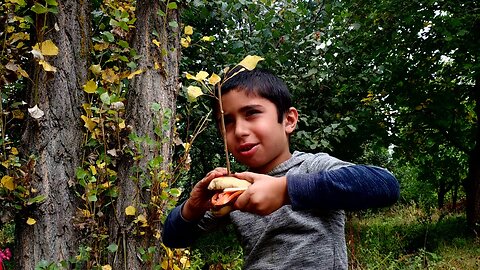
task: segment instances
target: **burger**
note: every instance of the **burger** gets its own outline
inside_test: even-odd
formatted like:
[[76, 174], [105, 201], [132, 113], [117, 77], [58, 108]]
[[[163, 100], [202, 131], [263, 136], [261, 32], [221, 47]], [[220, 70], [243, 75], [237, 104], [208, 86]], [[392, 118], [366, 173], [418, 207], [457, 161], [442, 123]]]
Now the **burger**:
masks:
[[239, 196], [252, 184], [248, 181], [229, 176], [214, 178], [209, 184], [208, 189], [216, 192], [211, 200], [212, 204], [212, 208], [211, 211], [213, 215], [218, 217], [223, 216], [227, 214], [233, 210], [233, 205], [237, 198]]

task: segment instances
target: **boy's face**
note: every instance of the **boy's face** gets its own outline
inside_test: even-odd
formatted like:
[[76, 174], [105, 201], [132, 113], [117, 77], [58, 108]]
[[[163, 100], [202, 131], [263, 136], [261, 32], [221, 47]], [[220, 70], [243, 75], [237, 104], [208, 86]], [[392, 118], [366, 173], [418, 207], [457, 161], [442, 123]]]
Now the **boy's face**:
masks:
[[244, 91], [238, 91], [234, 89], [222, 96], [223, 108], [225, 115], [226, 132], [228, 149], [238, 161], [247, 166], [254, 172], [263, 173], [267, 173], [279, 164], [291, 157], [288, 138], [290, 133], [294, 131], [298, 118], [298, 114], [295, 108], [290, 108], [283, 118], [282, 123], [278, 123], [278, 116], [276, 106], [270, 101], [256, 95], [251, 95], [247, 96]]

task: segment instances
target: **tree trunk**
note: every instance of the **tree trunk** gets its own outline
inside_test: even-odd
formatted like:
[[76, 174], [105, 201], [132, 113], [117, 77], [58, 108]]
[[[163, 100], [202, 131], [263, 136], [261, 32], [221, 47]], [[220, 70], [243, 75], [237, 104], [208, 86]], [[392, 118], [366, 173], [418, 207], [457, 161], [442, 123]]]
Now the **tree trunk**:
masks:
[[[74, 256], [78, 249], [80, 239], [75, 229], [72, 225], [77, 203], [77, 199], [74, 193], [69, 188], [75, 179], [75, 169], [80, 166], [81, 160], [83, 131], [80, 119], [83, 96], [82, 85], [86, 80], [89, 54], [90, 13], [86, 1], [58, 1], [58, 15], [48, 14], [47, 31], [45, 36], [39, 35], [39, 39], [51, 39], [59, 48], [59, 55], [46, 57], [49, 62], [58, 69], [56, 73], [46, 72], [37, 63], [35, 66], [37, 77], [31, 89], [29, 107], [37, 106], [44, 111], [44, 116], [38, 119], [29, 119], [22, 138], [25, 154], [33, 153], [37, 158], [32, 177], [32, 185], [41, 194], [46, 196], [45, 202], [37, 207], [19, 217], [16, 223], [17, 235], [17, 245], [15, 249], [15, 260], [18, 264], [18, 269], [34, 269], [36, 264], [43, 260], [59, 262]], [[27, 216], [36, 219], [36, 224], [31, 226], [26, 224]], [[58, 31], [54, 30], [56, 24]]]
[[[140, 259], [139, 249], [144, 248], [155, 247], [157, 251], [161, 248], [159, 240], [151, 235], [140, 235], [133, 228], [132, 218], [125, 215], [125, 209], [129, 206], [134, 206], [137, 211], [136, 215], [142, 214], [147, 217], [149, 225], [160, 231], [159, 212], [147, 207], [141, 207], [149, 204], [151, 197], [157, 191], [155, 187], [159, 184], [155, 177], [162, 169], [168, 172], [168, 165], [171, 161], [172, 151], [172, 134], [178, 85], [179, 62], [180, 54], [178, 29], [169, 26], [170, 21], [178, 22], [178, 9], [169, 10], [166, 17], [159, 16], [158, 11], [168, 11], [163, 1], [141, 0], [136, 3], [136, 15], [138, 19], [135, 26], [136, 31], [133, 38], [133, 46], [141, 57], [137, 67], [145, 72], [134, 78], [129, 90], [126, 120], [128, 124], [132, 126], [132, 132], [144, 139], [141, 143], [140, 150], [142, 157], [133, 163], [131, 158], [126, 158], [119, 168], [119, 194], [114, 213], [110, 222], [111, 241], [119, 244], [118, 252], [111, 264], [114, 269], [149, 269], [155, 264], [159, 264], [158, 251], [156, 258]], [[162, 160], [159, 168], [148, 167], [148, 162], [156, 158]], [[157, 109], [152, 109], [152, 104], [158, 104]], [[149, 143], [147, 138], [152, 139], [156, 143]], [[154, 43], [154, 39], [158, 41], [159, 46]], [[149, 185], [149, 181], [154, 184]]]
[[473, 91], [473, 95], [475, 99], [475, 110], [477, 117], [475, 140], [475, 145], [473, 149], [470, 154], [469, 167], [469, 171], [468, 176], [466, 180], [465, 186], [466, 196], [467, 201], [466, 204], [466, 212], [468, 224], [473, 228], [477, 230], [480, 228], [480, 126], [479, 122], [480, 112], [480, 72], [476, 77], [475, 84]]

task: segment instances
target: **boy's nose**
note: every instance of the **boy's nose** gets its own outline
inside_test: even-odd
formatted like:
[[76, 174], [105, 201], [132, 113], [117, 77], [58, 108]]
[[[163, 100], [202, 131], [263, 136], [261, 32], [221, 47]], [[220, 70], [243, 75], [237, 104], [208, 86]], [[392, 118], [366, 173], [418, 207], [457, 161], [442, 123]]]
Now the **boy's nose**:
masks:
[[238, 120], [240, 121], [236, 121], [235, 130], [235, 135], [238, 137], [243, 137], [249, 134], [249, 132], [248, 123], [247, 123], [244, 121]]

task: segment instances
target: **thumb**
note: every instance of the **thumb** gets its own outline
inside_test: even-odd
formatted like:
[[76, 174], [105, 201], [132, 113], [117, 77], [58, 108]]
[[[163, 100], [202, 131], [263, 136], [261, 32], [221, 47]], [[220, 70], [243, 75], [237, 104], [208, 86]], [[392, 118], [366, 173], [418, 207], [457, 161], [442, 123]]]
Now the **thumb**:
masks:
[[250, 172], [242, 172], [240, 173], [235, 173], [234, 176], [240, 179], [246, 180], [247, 181], [251, 183], [254, 183], [256, 178], [257, 180], [258, 178], [258, 174]]

